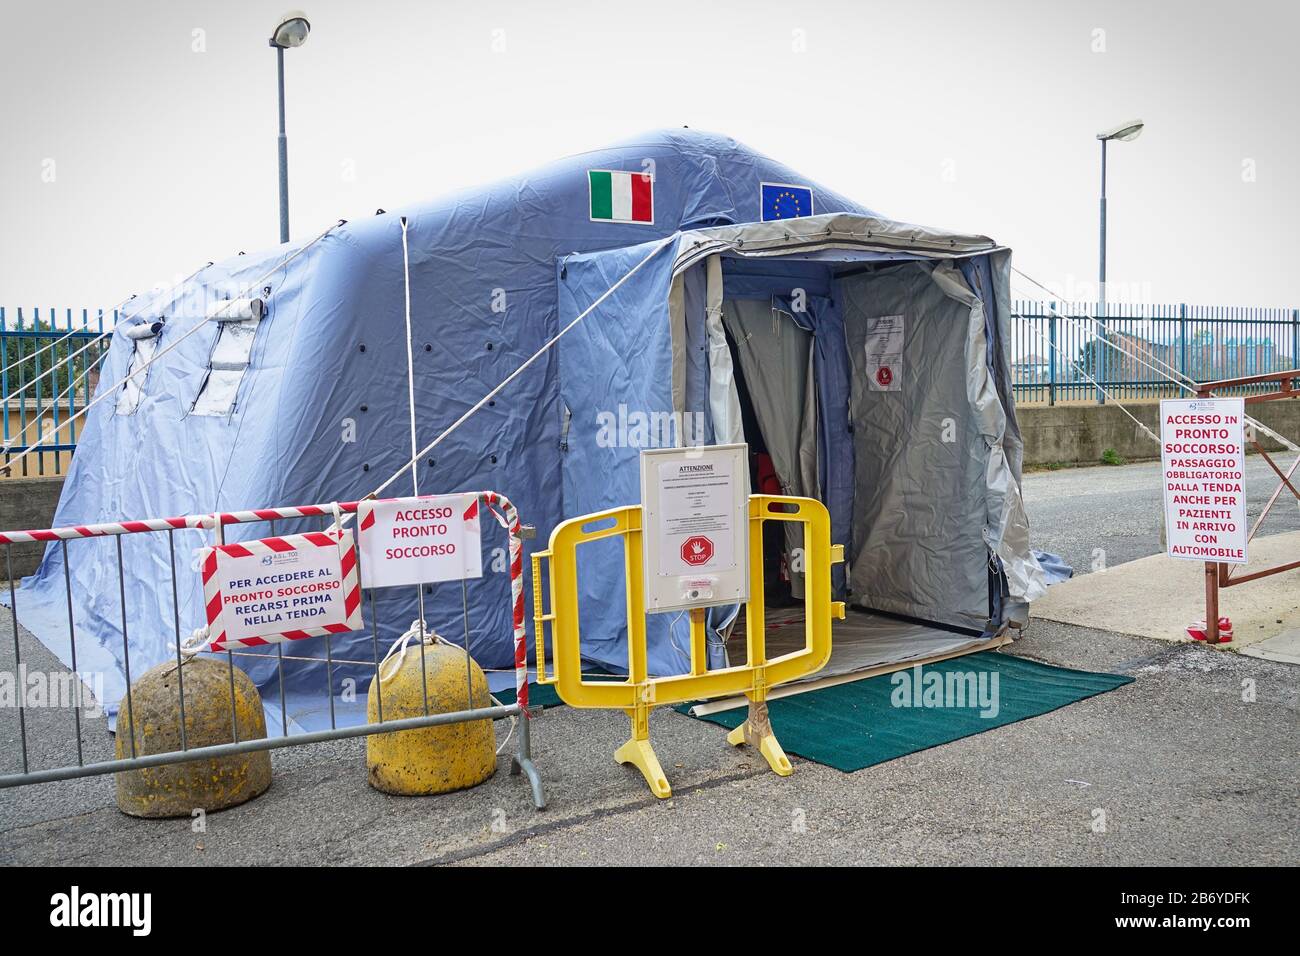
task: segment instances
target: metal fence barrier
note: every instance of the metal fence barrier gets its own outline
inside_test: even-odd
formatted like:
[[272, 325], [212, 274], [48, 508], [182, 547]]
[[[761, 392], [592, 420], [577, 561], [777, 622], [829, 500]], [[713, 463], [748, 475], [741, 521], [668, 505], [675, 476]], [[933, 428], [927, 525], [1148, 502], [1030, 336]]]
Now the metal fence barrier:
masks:
[[[1231, 564], [1209, 561], [1205, 562], [1206, 624], [1206, 642], [1212, 644], [1220, 643], [1219, 602], [1221, 589], [1300, 568], [1300, 560], [1291, 560], [1281, 565], [1248, 571]], [[1276, 400], [1300, 398], [1300, 366], [1278, 375], [1255, 376], [1251, 381], [1234, 380], [1199, 383], [1198, 396], [1204, 398], [1221, 397], [1232, 389], [1247, 385], [1258, 389], [1246, 403], [1253, 404]], [[1258, 440], [1251, 429], [1247, 439], [1280, 481], [1248, 532], [1247, 543], [1253, 540], [1284, 491], [1289, 491], [1300, 504], [1300, 490], [1294, 480], [1300, 464], [1300, 455], [1284, 472]]]
[[[1160, 304], [1107, 303], [1105, 317], [1098, 318], [1097, 303], [1016, 300], [1012, 304], [1009, 350], [1014, 397], [1021, 404], [1095, 401], [1097, 388], [1088, 376], [1096, 379], [1115, 400], [1154, 400], [1185, 395], [1162, 371], [1171, 367], [1195, 382], [1279, 372], [1300, 365], [1300, 309]], [[1267, 387], [1251, 381], [1226, 389], [1220, 397], [1257, 394]], [[1104, 328], [1108, 346], [1097, 349], [1099, 329]]]
[[[8, 312], [0, 306], [0, 429], [3, 435], [3, 452], [0, 456], [0, 477], [26, 477], [64, 474], [77, 443], [79, 422], [69, 420], [90, 401], [98, 381], [97, 365], [108, 350], [108, 341], [119, 314], [70, 310], [30, 309], [30, 318], [21, 307]], [[15, 462], [29, 448], [32, 453]]]
[[[1095, 377], [1116, 400], [1153, 400], [1182, 393], [1156, 370], [1170, 366], [1194, 381], [1217, 380], [1276, 372], [1300, 365], [1300, 309], [1194, 305], [1109, 303], [1101, 320], [1096, 303], [1014, 300], [1008, 348], [1015, 401], [1026, 405], [1095, 401], [1096, 387], [1087, 377]], [[96, 364], [102, 357], [118, 315], [86, 310], [0, 309], [0, 425], [7, 450], [0, 457], [0, 477], [63, 474], [78, 441], [77, 426], [67, 421], [92, 398], [97, 380]], [[1250, 383], [1225, 394], [1257, 394], [1261, 388]], [[1098, 322], [1103, 323], [1109, 347], [1097, 349]], [[29, 447], [32, 452], [11, 467], [6, 467]], [[102, 336], [99, 345], [69, 357]]]
[[[280, 696], [281, 736], [238, 740], [238, 723], [232, 718], [232, 742], [191, 748], [185, 740], [184, 669], [178, 666], [177, 697], [179, 712], [181, 749], [140, 756], [131, 734], [131, 758], [84, 762], [81, 715], [84, 689], [80, 679], [74, 677], [76, 699], [72, 708], [77, 755], [76, 765], [36, 769], [30, 765], [25, 693], [18, 696], [19, 754], [22, 772], [0, 774], [0, 788], [72, 779], [263, 750], [479, 720], [518, 719], [517, 742], [510, 773], [527, 777], [537, 809], [546, 807], [541, 780], [532, 758], [526, 657], [518, 652], [525, 642], [521, 630], [517, 634], [514, 673], [518, 690], [515, 702], [448, 713], [430, 713], [425, 699], [423, 716], [384, 720], [382, 684], [378, 685], [378, 721], [339, 728], [334, 707], [334, 667], [339, 664], [360, 665], [379, 674], [381, 662], [373, 589], [369, 593], [372, 661], [336, 659], [329, 635], [292, 641], [291, 647], [322, 644], [326, 656], [286, 655], [283, 642], [274, 645]], [[321, 518], [323, 531], [334, 521], [334, 503], [36, 530], [0, 532], [0, 543], [5, 546], [15, 673], [22, 669], [16, 583], [13, 579], [11, 553], [14, 543], [53, 542], [62, 550], [71, 671], [77, 675], [77, 636], [74, 621], [74, 596], [68, 562], [78, 540], [112, 536], [116, 541], [116, 572], [122, 608], [122, 664], [128, 689], [123, 708], [132, 707], [130, 651], [122, 538], [131, 534], [166, 535], [177, 665], [183, 661], [176, 536], [179, 530], [216, 530], [232, 524], [265, 523], [273, 536], [280, 521]], [[290, 734], [285, 703], [285, 659], [325, 664], [330, 729]], [[235, 706], [235, 656], [266, 657], [253, 651], [222, 650], [230, 669], [232, 716]], [[493, 492], [479, 492], [480, 506], [504, 501]], [[519, 547], [521, 529], [516, 520], [510, 528], [512, 551]], [[471, 652], [471, 629], [466, 609], [464, 650]], [[336, 505], [342, 514], [356, 514], [357, 501]], [[512, 609], [512, 619], [522, 621], [522, 610]], [[522, 572], [518, 567], [511, 567], [512, 576]], [[474, 700], [471, 685], [466, 700]]]

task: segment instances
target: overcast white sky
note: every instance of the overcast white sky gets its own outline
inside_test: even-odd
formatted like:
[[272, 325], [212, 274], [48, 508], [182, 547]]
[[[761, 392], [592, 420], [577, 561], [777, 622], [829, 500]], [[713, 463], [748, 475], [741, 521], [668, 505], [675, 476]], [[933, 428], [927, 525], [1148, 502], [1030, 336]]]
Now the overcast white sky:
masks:
[[[725, 133], [896, 219], [985, 233], [1014, 248], [1019, 267], [1079, 298], [1090, 299], [1097, 271], [1098, 130], [1136, 116], [1148, 123], [1139, 141], [1111, 146], [1109, 265], [1112, 297], [1199, 303], [1300, 306], [1297, 278], [1300, 120], [1294, 59], [1300, 6], [1292, 2], [1127, 2], [1007, 0], [557, 3], [492, 0], [453, 3], [301, 1], [314, 27], [306, 46], [287, 53], [291, 215], [295, 235], [518, 171], [651, 128], [686, 125]], [[0, 305], [104, 307], [235, 252], [271, 246], [277, 241], [275, 56], [265, 40], [289, 0], [3, 2], [0, 10]]]

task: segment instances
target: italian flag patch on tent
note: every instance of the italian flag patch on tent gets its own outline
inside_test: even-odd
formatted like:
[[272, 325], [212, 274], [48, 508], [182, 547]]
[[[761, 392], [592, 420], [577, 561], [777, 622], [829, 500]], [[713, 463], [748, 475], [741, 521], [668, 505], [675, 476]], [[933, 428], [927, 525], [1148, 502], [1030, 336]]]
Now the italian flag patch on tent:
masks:
[[653, 224], [653, 182], [650, 174], [602, 170], [590, 170], [588, 174], [590, 193], [590, 217], [592, 221]]

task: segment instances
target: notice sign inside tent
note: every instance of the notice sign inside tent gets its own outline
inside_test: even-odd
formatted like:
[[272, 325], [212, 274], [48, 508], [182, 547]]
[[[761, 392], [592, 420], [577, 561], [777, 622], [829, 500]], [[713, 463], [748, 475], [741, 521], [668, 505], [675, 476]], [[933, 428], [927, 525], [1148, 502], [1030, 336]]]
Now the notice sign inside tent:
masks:
[[217, 651], [233, 646], [253, 646], [362, 629], [361, 596], [357, 576], [356, 553], [351, 530], [266, 538], [200, 549], [199, 556], [206, 604], [209, 636], [208, 650]]
[[358, 522], [362, 563], [362, 586], [368, 588], [410, 585], [482, 577], [481, 543], [478, 495], [463, 494], [363, 501], [358, 503]]
[[747, 445], [732, 445], [648, 450], [641, 453], [644, 558], [647, 610], [658, 611], [733, 603], [747, 598], [748, 466]]
[[890, 315], [867, 318], [867, 332], [865, 340], [865, 369], [868, 380], [868, 388], [872, 391], [899, 391], [901, 387], [905, 324], [904, 315]]
[[1161, 434], [1167, 555], [1180, 559], [1242, 564], [1247, 562], [1247, 523], [1244, 484], [1244, 400], [1238, 398], [1162, 400], [1161, 405]]

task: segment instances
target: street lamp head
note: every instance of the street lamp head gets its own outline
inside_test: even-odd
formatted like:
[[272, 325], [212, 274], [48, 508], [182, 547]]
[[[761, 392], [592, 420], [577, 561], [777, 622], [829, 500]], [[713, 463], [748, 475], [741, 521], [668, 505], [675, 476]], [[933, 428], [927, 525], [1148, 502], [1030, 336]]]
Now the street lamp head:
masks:
[[283, 48], [295, 48], [301, 46], [306, 40], [310, 30], [310, 24], [304, 12], [295, 10], [289, 12], [282, 16], [272, 35], [269, 43], [273, 46]]
[[1131, 141], [1137, 138], [1144, 128], [1143, 120], [1133, 120], [1097, 134], [1097, 139], [1104, 141], [1119, 141], [1124, 142]]

